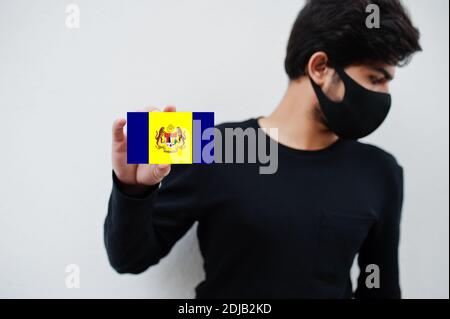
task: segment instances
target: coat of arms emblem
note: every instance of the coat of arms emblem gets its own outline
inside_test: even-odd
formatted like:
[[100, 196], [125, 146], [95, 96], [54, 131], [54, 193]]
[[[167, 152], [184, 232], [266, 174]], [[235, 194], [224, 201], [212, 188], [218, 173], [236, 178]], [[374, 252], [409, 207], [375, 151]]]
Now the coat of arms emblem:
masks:
[[167, 153], [174, 153], [184, 148], [185, 147], [186, 137], [185, 131], [184, 131], [179, 127], [175, 127], [171, 124], [167, 127], [161, 127], [156, 133], [155, 140], [156, 138], [156, 148], [162, 150]]

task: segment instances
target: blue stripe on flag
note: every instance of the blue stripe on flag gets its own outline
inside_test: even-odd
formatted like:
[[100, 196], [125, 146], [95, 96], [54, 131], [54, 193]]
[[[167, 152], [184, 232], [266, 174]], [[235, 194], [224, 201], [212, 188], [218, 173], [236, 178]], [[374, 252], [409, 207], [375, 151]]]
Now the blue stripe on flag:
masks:
[[149, 113], [145, 112], [128, 112], [127, 115], [127, 160], [128, 164], [149, 164]]
[[[205, 160], [202, 156], [202, 152], [204, 147], [210, 142], [214, 141], [214, 137], [204, 140], [202, 139], [202, 135], [205, 130], [209, 128], [214, 128], [214, 112], [194, 112], [193, 115], [193, 164], [206, 164]], [[212, 160], [214, 157], [214, 149], [211, 154]]]

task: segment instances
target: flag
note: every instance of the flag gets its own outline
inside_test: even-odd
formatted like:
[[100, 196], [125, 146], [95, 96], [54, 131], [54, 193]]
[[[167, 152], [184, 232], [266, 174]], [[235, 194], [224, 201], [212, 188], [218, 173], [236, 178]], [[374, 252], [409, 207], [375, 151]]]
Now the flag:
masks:
[[214, 138], [213, 134], [204, 134], [206, 130], [214, 127], [214, 113], [182, 112], [131, 112], [127, 114], [127, 160], [128, 164], [196, 164], [212, 163], [211, 159], [213, 155], [213, 146], [211, 152], [207, 149], [209, 157], [205, 160], [204, 148], [210, 143], [214, 143]]

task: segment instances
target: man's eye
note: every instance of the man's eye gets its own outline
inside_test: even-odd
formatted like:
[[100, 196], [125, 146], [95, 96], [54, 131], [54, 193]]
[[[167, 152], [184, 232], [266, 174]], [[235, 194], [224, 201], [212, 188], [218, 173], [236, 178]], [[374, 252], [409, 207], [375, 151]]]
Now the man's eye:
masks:
[[387, 80], [383, 77], [380, 78], [380, 77], [371, 76], [370, 79], [370, 80], [372, 83], [373, 84], [384, 84], [386, 81]]

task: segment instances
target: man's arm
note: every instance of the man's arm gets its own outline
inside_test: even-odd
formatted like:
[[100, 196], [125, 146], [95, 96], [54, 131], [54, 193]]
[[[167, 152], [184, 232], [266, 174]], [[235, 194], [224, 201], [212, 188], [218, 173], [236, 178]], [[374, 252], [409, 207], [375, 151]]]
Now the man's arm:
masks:
[[132, 273], [136, 274], [145, 270], [151, 265], [156, 263], [161, 253], [158, 243], [154, 239], [154, 234], [152, 230], [148, 228], [151, 224], [150, 216], [158, 185], [149, 187], [146, 191], [142, 190], [133, 189], [128, 185], [121, 183], [113, 171], [113, 186], [108, 205], [108, 211], [104, 225], [104, 241], [109, 260], [112, 267], [119, 273]]
[[[140, 273], [156, 263], [168, 253], [177, 240], [183, 236], [196, 220], [196, 213], [200, 211], [198, 196], [200, 191], [201, 179], [196, 175], [197, 169], [192, 165], [175, 167], [170, 175], [171, 167], [168, 165], [135, 165], [127, 163], [127, 141], [124, 129], [126, 122], [125, 118], [114, 121], [112, 132], [113, 187], [108, 206], [108, 212], [104, 225], [104, 240], [109, 260], [114, 269], [121, 273]], [[175, 107], [169, 106], [164, 109], [165, 113], [176, 111]], [[152, 107], [141, 110], [145, 112], [154, 112], [159, 110]]]
[[[400, 224], [403, 201], [403, 171], [402, 167], [397, 165], [392, 181], [389, 183], [393, 186], [386, 190], [389, 194], [389, 199], [385, 209], [380, 216], [376, 225], [372, 228], [359, 253], [359, 257], [358, 262], [360, 270], [360, 275], [358, 281], [358, 287], [355, 293], [355, 297], [359, 299], [374, 298], [393, 299], [397, 299], [401, 298], [401, 291], [399, 281], [399, 272], [398, 251], [400, 232]], [[380, 278], [380, 287], [370, 289], [366, 284], [367, 275], [366, 270], [368, 265], [374, 265], [378, 266]]]
[[166, 177], [160, 185], [152, 186], [140, 194], [136, 193], [132, 195], [126, 193], [126, 185], [122, 184], [113, 173], [113, 186], [108, 207], [108, 212], [104, 225], [104, 240], [109, 260], [112, 266], [117, 272], [138, 274], [144, 271], [149, 267], [158, 263], [160, 259], [166, 256], [174, 245], [191, 227], [199, 218], [202, 211], [202, 189], [203, 179], [201, 166], [191, 165], [173, 166], [171, 174]]

